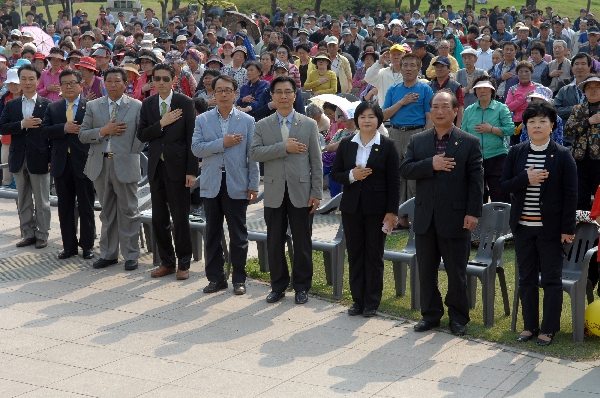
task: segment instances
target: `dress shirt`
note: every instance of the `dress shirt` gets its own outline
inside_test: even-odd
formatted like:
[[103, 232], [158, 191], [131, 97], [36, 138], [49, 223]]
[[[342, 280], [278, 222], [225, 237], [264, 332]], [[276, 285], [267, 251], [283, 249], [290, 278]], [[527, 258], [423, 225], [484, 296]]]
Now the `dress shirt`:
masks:
[[[30, 117], [35, 109], [35, 105], [37, 100], [38, 94], [36, 93], [31, 99], [27, 99], [26, 95], [22, 95], [22, 114], [24, 119]], [[21, 121], [21, 129], [23, 129], [23, 121]]]
[[295, 111], [293, 108], [292, 111], [286, 116], [285, 117], [281, 115], [277, 110], [276, 113], [278, 117], [278, 118], [280, 129], [283, 127], [283, 119], [286, 118], [287, 120], [288, 131], [291, 131], [292, 121], [294, 117], [295, 113]]
[[[374, 137], [364, 146], [360, 138], [360, 132], [357, 132], [354, 136], [351, 141], [357, 143], [358, 145], [356, 158], [355, 165], [365, 168], [373, 145], [380, 145], [380, 134], [378, 130]], [[351, 184], [356, 181], [353, 175], [353, 170], [350, 170], [349, 175], [349, 180]]]
[[[158, 96], [159, 100], [159, 111], [161, 111], [163, 102], [166, 103], [166, 107], [167, 113], [170, 109], [171, 103], [173, 95], [173, 90], [171, 90], [169, 96], [165, 99], [163, 101], [162, 97]], [[162, 126], [161, 128], [161, 132], [163, 130]]]
[[[77, 113], [78, 107], [80, 100], [80, 96], [78, 96], [73, 102], [73, 107], [72, 109], [74, 118]], [[65, 110], [68, 110], [69, 101], [65, 99]], [[67, 134], [66, 130], [64, 130], [65, 134]]]
[[[116, 101], [111, 100], [113, 99], [108, 98], [108, 110], [109, 118], [112, 113], [113, 107], [113, 102], [117, 104], [117, 106], [121, 106], [123, 96]], [[110, 144], [111, 136], [109, 136], [107, 140], [106, 148], [105, 152], [107, 152], [107, 153], [111, 152], [111, 148]]]
[[493, 49], [492, 51], [491, 48], [486, 51], [481, 50], [478, 50], [477, 60], [475, 66], [477, 68], [482, 69], [487, 72], [489, 70], [494, 66], [492, 61], [492, 57]]
[[[225, 119], [223, 118], [217, 107], [217, 112], [218, 118], [220, 123], [221, 133], [223, 137], [227, 134], [228, 134], [228, 130], [229, 122], [233, 115], [235, 108], [236, 107], [233, 107], [230, 112], [227, 118]], [[222, 167], [226, 166], [225, 165], [224, 162], [224, 158]]]

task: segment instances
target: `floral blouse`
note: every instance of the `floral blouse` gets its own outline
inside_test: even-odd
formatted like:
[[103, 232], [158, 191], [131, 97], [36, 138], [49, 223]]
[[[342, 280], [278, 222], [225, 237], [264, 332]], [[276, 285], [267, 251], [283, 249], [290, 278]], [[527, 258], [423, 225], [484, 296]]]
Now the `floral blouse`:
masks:
[[575, 105], [565, 125], [564, 132], [568, 135], [574, 137], [572, 148], [572, 155], [577, 162], [585, 159], [587, 153], [589, 153], [589, 158], [595, 160], [600, 160], [600, 125], [590, 125], [588, 120], [590, 116], [589, 104], [586, 99], [582, 104]]

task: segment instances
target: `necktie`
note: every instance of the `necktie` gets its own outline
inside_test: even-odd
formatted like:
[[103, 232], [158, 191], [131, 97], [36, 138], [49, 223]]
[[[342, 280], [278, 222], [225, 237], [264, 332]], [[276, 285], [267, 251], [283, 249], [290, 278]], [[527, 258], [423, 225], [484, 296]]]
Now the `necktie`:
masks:
[[[72, 103], [68, 102], [67, 105], [66, 117], [68, 122], [70, 122], [74, 120], [73, 108], [74, 104], [75, 103]], [[68, 153], [70, 153], [70, 145], [68, 148]]]
[[289, 137], [289, 129], [287, 125], [287, 118], [284, 118], [283, 121], [281, 131], [282, 136], [284, 143]]
[[[110, 117], [110, 121], [112, 121], [116, 119], [116, 117], [118, 109], [118, 105], [117, 103], [113, 101], [111, 104], [112, 104], [112, 109]], [[108, 147], [108, 151], [109, 153], [112, 152], [111, 138], [113, 137], [109, 136]]]
[[[161, 102], [161, 119], [164, 116], [167, 111], [167, 105], [165, 101]], [[164, 161], [164, 154], [162, 153], [161, 152], [160, 159]]]

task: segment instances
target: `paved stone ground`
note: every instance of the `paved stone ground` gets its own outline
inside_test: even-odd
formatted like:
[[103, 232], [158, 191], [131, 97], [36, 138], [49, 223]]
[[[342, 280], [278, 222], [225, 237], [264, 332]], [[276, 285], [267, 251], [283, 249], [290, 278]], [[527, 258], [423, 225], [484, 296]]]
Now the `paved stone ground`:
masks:
[[[254, 281], [248, 282], [248, 294], [239, 297], [231, 295], [231, 289], [212, 295], [202, 294], [200, 290], [206, 284], [201, 263], [193, 263], [190, 280], [181, 282], [169, 277], [158, 280], [150, 278], [151, 256], [144, 253], [137, 272], [124, 272], [122, 264], [98, 271], [79, 257], [59, 262], [55, 257], [61, 247], [56, 208], [52, 213], [52, 229], [48, 249], [14, 248], [18, 238], [18, 225], [14, 202], [3, 199], [0, 203], [0, 391], [0, 397], [205, 397], [209, 396], [280, 397], [374, 396], [379, 397], [599, 397], [600, 363], [577, 363], [553, 359], [460, 338], [441, 332], [414, 334], [411, 323], [379, 317], [368, 319], [346, 316], [344, 307], [312, 298], [305, 306], [296, 306], [289, 295], [280, 303], [269, 305], [264, 301], [269, 285]], [[317, 222], [315, 237], [330, 237], [336, 226]], [[258, 223], [263, 210], [256, 206], [250, 210], [252, 221]]]

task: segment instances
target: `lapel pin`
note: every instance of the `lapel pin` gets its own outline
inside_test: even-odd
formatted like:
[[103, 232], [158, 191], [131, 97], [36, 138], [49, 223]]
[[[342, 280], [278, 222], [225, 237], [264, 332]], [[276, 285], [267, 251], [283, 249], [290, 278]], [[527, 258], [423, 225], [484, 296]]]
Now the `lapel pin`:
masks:
[[552, 153], [551, 158], [555, 156], [553, 155]]
[[297, 123], [297, 122], [293, 124], [295, 125], [299, 124]]
[[39, 107], [42, 108], [42, 105], [40, 103]]
[[378, 151], [378, 148], [375, 148], [375, 151]]
[[458, 142], [455, 142], [456, 147], [458, 144]]
[[237, 117], [236, 120], [239, 120], [239, 117]]

